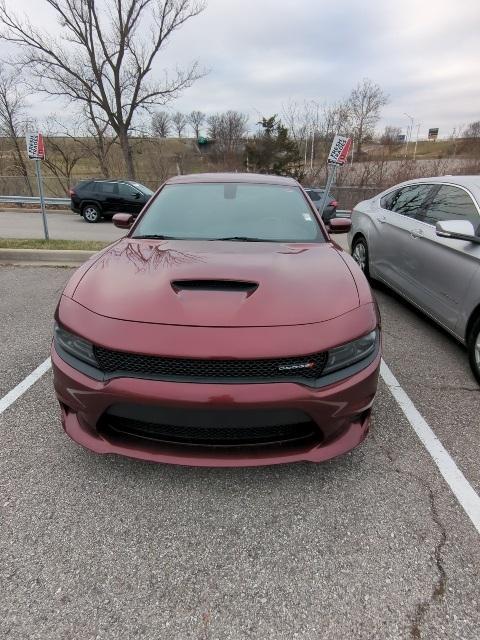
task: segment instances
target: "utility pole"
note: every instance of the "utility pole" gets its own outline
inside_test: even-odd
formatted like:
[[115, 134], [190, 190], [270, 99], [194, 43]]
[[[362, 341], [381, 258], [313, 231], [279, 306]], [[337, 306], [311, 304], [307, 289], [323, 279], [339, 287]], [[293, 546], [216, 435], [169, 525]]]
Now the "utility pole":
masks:
[[418, 143], [419, 131], [421, 124], [422, 123], [418, 123], [417, 127], [416, 142], [415, 140], [414, 154], [413, 159], [416, 160], [417, 145]]
[[405, 112], [404, 111], [404, 115], [406, 115], [410, 120], [410, 124], [408, 128], [407, 129], [406, 141], [405, 154], [405, 160], [407, 157], [409, 140], [411, 136], [413, 130], [414, 118]]
[[314, 149], [315, 131], [313, 128], [312, 131], [311, 149], [310, 166], [311, 170], [313, 170]]

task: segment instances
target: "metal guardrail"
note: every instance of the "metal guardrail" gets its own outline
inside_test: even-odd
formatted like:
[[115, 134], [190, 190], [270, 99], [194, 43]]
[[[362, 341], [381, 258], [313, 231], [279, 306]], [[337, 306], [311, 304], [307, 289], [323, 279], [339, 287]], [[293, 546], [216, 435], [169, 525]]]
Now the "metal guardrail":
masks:
[[[18, 204], [16, 205], [33, 204], [40, 205], [40, 201], [39, 197], [17, 196], [4, 196], [0, 195], [0, 203], [7, 204]], [[69, 207], [71, 202], [70, 198], [47, 197], [44, 199], [46, 205], [56, 205]], [[336, 217], [350, 217], [352, 211], [348, 210], [337, 210]]]
[[[16, 204], [20, 205], [27, 204], [33, 204], [40, 205], [40, 197], [18, 196], [6, 196], [0, 195], [0, 203], [7, 204]], [[46, 205], [51, 205], [70, 206], [70, 198], [46, 197], [44, 199]]]

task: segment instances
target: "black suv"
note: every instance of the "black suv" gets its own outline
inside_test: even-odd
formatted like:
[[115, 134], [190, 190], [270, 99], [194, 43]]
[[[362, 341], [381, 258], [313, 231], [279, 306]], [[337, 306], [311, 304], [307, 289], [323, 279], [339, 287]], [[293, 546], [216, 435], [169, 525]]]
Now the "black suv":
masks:
[[[336, 217], [336, 212], [338, 204], [334, 197], [330, 194], [329, 194], [326, 201], [325, 207], [323, 213], [322, 218], [325, 223], [328, 223], [330, 219]], [[305, 190], [315, 206], [317, 210], [319, 210], [325, 190], [325, 189], [314, 187], [305, 187]]]
[[71, 208], [73, 212], [81, 214], [88, 223], [96, 223], [103, 217], [111, 219], [116, 212], [132, 213], [134, 216], [138, 215], [152, 195], [153, 191], [137, 182], [124, 180], [85, 180], [78, 183], [75, 188], [70, 190], [71, 202]]

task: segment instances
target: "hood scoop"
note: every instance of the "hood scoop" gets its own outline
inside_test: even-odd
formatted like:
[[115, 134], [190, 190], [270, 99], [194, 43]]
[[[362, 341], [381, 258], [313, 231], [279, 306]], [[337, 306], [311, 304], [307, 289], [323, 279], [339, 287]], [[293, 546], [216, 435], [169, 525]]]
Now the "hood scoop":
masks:
[[242, 292], [251, 295], [258, 287], [258, 283], [249, 281], [212, 279], [190, 279], [186, 280], [177, 280], [171, 281], [171, 286], [176, 293], [183, 291], [210, 291], [233, 292]]

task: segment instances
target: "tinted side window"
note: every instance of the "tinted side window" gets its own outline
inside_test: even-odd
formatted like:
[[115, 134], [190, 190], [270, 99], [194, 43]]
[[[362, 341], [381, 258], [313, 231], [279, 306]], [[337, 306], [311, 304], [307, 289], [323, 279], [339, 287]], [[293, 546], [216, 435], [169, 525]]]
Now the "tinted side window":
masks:
[[312, 201], [319, 201], [321, 197], [321, 194], [318, 192], [312, 190], [307, 192]]
[[470, 195], [462, 189], [454, 186], [442, 185], [437, 193], [434, 197], [422, 216], [423, 221], [430, 224], [435, 225], [437, 221], [450, 220], [469, 220], [476, 226], [480, 220], [478, 212]]
[[130, 198], [130, 199], [134, 197], [136, 192], [138, 194], [138, 190], [134, 189], [131, 185], [124, 183], [120, 183], [118, 184], [119, 194], [121, 197]]
[[94, 191], [98, 193], [111, 194], [118, 194], [118, 187], [117, 183], [109, 182], [95, 182], [94, 185]]
[[392, 205], [393, 200], [401, 190], [397, 190], [388, 194], [381, 199], [380, 202], [381, 207], [385, 209], [390, 210]]
[[91, 190], [93, 186], [91, 181], [80, 181], [75, 187], [75, 191], [80, 191]]
[[432, 188], [432, 185], [422, 184], [410, 185], [401, 189], [396, 192], [391, 200], [389, 208], [393, 211], [409, 217], [414, 217], [419, 211]]

